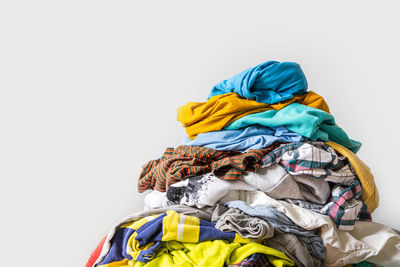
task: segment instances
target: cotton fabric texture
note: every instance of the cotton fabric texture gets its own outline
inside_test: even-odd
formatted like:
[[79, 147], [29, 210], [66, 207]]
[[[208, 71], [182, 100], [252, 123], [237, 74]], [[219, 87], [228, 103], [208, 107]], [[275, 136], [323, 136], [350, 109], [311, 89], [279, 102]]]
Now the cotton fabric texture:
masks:
[[339, 229], [344, 230], [352, 230], [356, 220], [365, 221], [371, 221], [371, 216], [369, 211], [365, 203], [361, 199], [361, 194], [362, 192], [361, 185], [358, 179], [348, 186], [335, 185], [332, 190], [331, 201], [327, 205], [322, 208], [321, 212], [328, 214], [331, 219], [335, 222]]
[[280, 251], [284, 253], [295, 262], [295, 266], [302, 267], [319, 267], [325, 266], [322, 260], [316, 258], [311, 255], [303, 241], [300, 240], [297, 236], [293, 234], [283, 233], [275, 233], [274, 237], [264, 240], [267, 245]]
[[254, 173], [246, 173], [241, 178], [242, 180], [264, 192], [271, 197], [278, 199], [292, 198], [293, 199], [309, 201], [315, 204], [327, 204], [318, 211], [329, 215], [341, 230], [351, 230], [356, 220], [363, 220], [367, 221], [371, 220], [370, 213], [366, 205], [361, 198], [362, 188], [353, 170], [347, 160], [343, 155], [337, 154], [335, 150], [324, 143], [318, 142], [300, 142], [296, 143], [284, 144], [278, 148], [263, 157], [263, 167]]
[[177, 120], [181, 122], [183, 127], [186, 127], [186, 131], [190, 139], [193, 140], [198, 134], [203, 133], [222, 130], [222, 129], [238, 119], [250, 114], [262, 112], [268, 110], [279, 110], [294, 102], [323, 110], [329, 112], [328, 106], [323, 98], [314, 92], [311, 91], [303, 95], [297, 95], [290, 99], [275, 104], [271, 104], [260, 103], [254, 100], [243, 99], [237, 93], [231, 93], [215, 96], [211, 98], [206, 102], [191, 102], [177, 109]]
[[236, 264], [230, 265], [228, 266], [231, 267], [267, 267], [272, 266], [269, 262], [266, 255], [264, 254], [258, 253], [256, 253], [246, 258], [242, 261]]
[[302, 200], [307, 200], [315, 203], [326, 204], [331, 193], [331, 189], [329, 183], [322, 179], [316, 178], [306, 175], [291, 175], [281, 166], [277, 164], [267, 168], [261, 168], [255, 173], [246, 172], [241, 179], [248, 184], [251, 185], [264, 192], [271, 197], [278, 199], [292, 198]]
[[199, 134], [192, 142], [189, 137], [184, 138], [182, 144], [192, 146], [200, 146], [218, 150], [223, 150], [236, 151], [244, 153], [252, 149], [262, 149], [269, 146], [275, 142], [284, 143], [291, 143], [305, 141], [307, 138], [291, 131], [282, 126], [274, 128], [265, 127], [256, 125], [236, 130], [225, 130], [203, 133]]
[[[262, 253], [272, 257], [275, 266], [293, 266], [294, 262], [283, 253], [259, 243], [255, 243], [241, 237], [234, 233], [224, 233], [215, 228], [213, 223], [194, 217], [176, 213], [173, 209], [180, 210], [187, 213], [197, 214], [199, 210], [187, 208], [183, 206], [172, 206], [172, 210], [168, 210], [163, 214], [158, 214], [159, 210], [134, 214], [124, 219], [115, 226], [106, 238], [101, 253], [94, 266], [103, 266], [107, 267], [124, 266], [221, 266], [238, 263], [254, 253]], [[141, 262], [137, 260], [145, 260]], [[233, 242], [228, 242], [227, 239]]]
[[244, 243], [249, 243], [250, 241], [241, 237], [233, 232], [223, 232], [215, 228], [215, 224], [206, 220], [202, 220], [196, 217], [180, 214], [172, 210], [170, 210], [165, 213], [160, 215], [154, 215], [143, 218], [137, 221], [121, 225], [116, 231], [111, 247], [110, 252], [105, 258], [101, 265], [113, 263], [123, 258], [147, 263], [153, 259], [163, 243], [164, 242], [173, 240], [183, 242], [197, 243], [212, 240], [228, 240], [229, 242]]
[[304, 241], [311, 255], [321, 260], [325, 259], [325, 248], [324, 244], [321, 239], [317, 234], [312, 231], [306, 230], [296, 224], [289, 218], [283, 213], [273, 208], [259, 205], [255, 205], [251, 206], [245, 202], [240, 200], [235, 200], [224, 203], [227, 207], [239, 209], [250, 216], [254, 216], [259, 217], [263, 219], [273, 226], [275, 230], [281, 233], [286, 233], [295, 234], [300, 240]]
[[222, 213], [218, 214], [221, 209], [217, 210], [213, 214], [213, 218], [217, 217], [218, 219], [215, 226], [218, 229], [224, 232], [235, 232], [244, 238], [255, 239], [265, 239], [270, 238], [274, 236], [274, 227], [268, 223], [268, 222], [257, 217], [251, 216], [248, 215], [239, 209], [231, 208], [233, 209], [222, 210]]
[[371, 222], [371, 214], [379, 204], [379, 197], [374, 178], [369, 169], [355, 154], [360, 149], [361, 143], [349, 138], [345, 131], [337, 125], [324, 98], [307, 89], [307, 81], [298, 63], [269, 61], [243, 71], [228, 79], [221, 81], [212, 88], [208, 100], [204, 102], [191, 102], [177, 109], [177, 118], [186, 129], [187, 137], [178, 148], [168, 148], [161, 157], [144, 165], [138, 181], [138, 190], [145, 193], [144, 211], [130, 215], [116, 223], [91, 255], [85, 267], [197, 266], [276, 266], [338, 267], [343, 266], [400, 266], [400, 233], [383, 225]]
[[321, 110], [303, 105], [298, 103], [293, 103], [279, 110], [269, 110], [264, 112], [248, 115], [236, 120], [224, 128], [227, 130], [233, 130], [255, 125], [260, 125], [268, 127], [273, 127], [284, 126], [288, 129], [312, 140], [313, 141], [330, 141], [335, 142], [347, 148], [355, 153], [360, 149], [362, 143], [350, 139], [344, 131], [343, 129], [336, 125], [334, 117], [330, 114]]
[[282, 212], [292, 220], [297, 225], [302, 228], [309, 230], [314, 230], [319, 229], [319, 236], [321, 237], [326, 248], [326, 252], [325, 265], [333, 267], [337, 267], [360, 262], [365, 260], [378, 265], [389, 266], [397, 266], [400, 261], [400, 235], [390, 228], [381, 224], [373, 222], [356, 221], [352, 231], [346, 231], [338, 230], [334, 222], [327, 216], [297, 206], [293, 204], [271, 198], [264, 193], [259, 191], [247, 192], [249, 191], [240, 191], [240, 195], [236, 193], [232, 196], [227, 195], [220, 201], [224, 202], [239, 199], [251, 206], [261, 206], [270, 207]]
[[190, 206], [195, 206], [199, 208], [206, 206], [214, 206], [218, 200], [228, 193], [229, 191], [236, 190], [246, 190], [253, 191], [258, 189], [242, 181], [228, 181], [220, 179], [211, 173], [210, 173], [199, 176], [192, 177], [171, 185], [166, 192], [167, 203], [170, 205], [178, 204]]
[[349, 161], [361, 182], [363, 191], [362, 194], [362, 198], [368, 207], [371, 213], [378, 207], [379, 203], [379, 195], [377, 187], [374, 180], [374, 177], [371, 172], [369, 167], [356, 155], [351, 151], [345, 147], [339, 144], [332, 142], [327, 142], [326, 144], [335, 149], [339, 153], [346, 157]]
[[209, 148], [189, 146], [180, 146], [176, 148], [168, 148], [161, 158], [162, 159], [149, 161], [143, 168], [138, 181], [138, 190], [141, 192], [154, 189], [163, 192], [167, 190], [169, 185], [173, 184], [190, 177], [212, 172], [213, 174], [221, 179], [234, 181], [239, 179], [240, 175], [245, 171], [255, 171], [261, 167], [261, 160], [264, 155], [280, 145], [274, 144], [267, 148], [259, 150], [251, 150], [244, 154], [232, 151], [217, 151]]
[[292, 62], [267, 61], [256, 66], [248, 69], [236, 75], [229, 79], [222, 81], [214, 86], [211, 91], [209, 98], [214, 96], [232, 92], [239, 94], [242, 98], [253, 99], [261, 103], [274, 104], [289, 99], [293, 98], [294, 95], [300, 95], [307, 92], [307, 80], [299, 64]]

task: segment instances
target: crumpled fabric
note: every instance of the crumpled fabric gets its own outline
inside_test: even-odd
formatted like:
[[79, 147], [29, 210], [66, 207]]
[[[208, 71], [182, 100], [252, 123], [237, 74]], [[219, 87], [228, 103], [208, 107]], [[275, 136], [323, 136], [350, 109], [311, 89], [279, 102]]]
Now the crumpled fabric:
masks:
[[215, 227], [220, 230], [224, 232], [235, 232], [244, 238], [260, 239], [259, 240], [274, 237], [274, 228], [266, 221], [258, 217], [250, 216], [239, 209], [233, 208], [225, 211], [220, 209], [216, 209], [213, 214], [213, 218], [218, 217]]
[[[224, 203], [228, 208], [236, 208], [241, 210], [247, 214], [251, 216], [255, 216], [261, 218], [265, 220], [274, 227], [275, 231], [282, 233], [289, 233], [297, 235], [300, 240], [304, 241], [311, 255], [321, 260], [325, 259], [325, 247], [322, 241], [321, 237], [312, 231], [307, 230], [301, 227], [296, 224], [288, 217], [283, 213], [273, 208], [264, 206], [251, 206], [245, 202], [240, 200], [235, 200]], [[259, 192], [258, 190], [253, 192]]]
[[291, 198], [310, 201], [316, 203], [325, 204], [331, 195], [331, 189], [329, 183], [322, 179], [313, 177], [309, 175], [290, 175], [281, 165], [277, 164], [266, 168], [261, 168], [255, 173], [248, 172], [240, 178], [245, 182], [264, 192], [271, 197], [278, 199]]
[[390, 228], [384, 225], [373, 222], [356, 221], [353, 230], [349, 231], [338, 230], [335, 224], [329, 217], [310, 210], [304, 209], [293, 204], [271, 198], [264, 193], [259, 191], [241, 191], [240, 195], [226, 196], [220, 201], [223, 202], [239, 199], [243, 200], [251, 206], [260, 206], [271, 207], [282, 212], [292, 220], [297, 225], [308, 230], [319, 229], [319, 234], [323, 241], [326, 247], [326, 252], [325, 265], [332, 267], [339, 267], [348, 264], [357, 263], [364, 260], [381, 266], [397, 266], [400, 261], [400, 235]]
[[307, 80], [299, 64], [292, 62], [267, 61], [256, 66], [243, 71], [228, 79], [221, 81], [213, 87], [210, 93], [209, 98], [214, 96], [232, 92], [234, 92], [247, 99], [253, 99], [258, 102], [272, 104], [292, 98], [294, 94], [300, 95], [307, 92]]
[[308, 139], [300, 135], [289, 130], [282, 126], [273, 128], [265, 127], [256, 125], [236, 130], [226, 130], [216, 131], [198, 134], [196, 138], [191, 141], [189, 137], [184, 138], [181, 145], [196, 146], [201, 146], [217, 150], [226, 150], [242, 152], [246, 152], [251, 149], [261, 149], [267, 147], [275, 142], [286, 143], [293, 143], [303, 141]]
[[363, 190], [362, 194], [362, 198], [368, 207], [368, 208], [371, 213], [378, 207], [379, 203], [379, 195], [377, 187], [374, 180], [374, 177], [371, 172], [369, 167], [356, 155], [351, 151], [345, 147], [336, 143], [332, 142], [326, 142], [326, 144], [334, 149], [339, 153], [347, 158], [354, 170], [362, 184], [362, 188]]
[[281, 102], [273, 104], [260, 103], [254, 100], [244, 99], [235, 93], [229, 93], [215, 96], [204, 102], [190, 102], [182, 106], [177, 109], [177, 120], [181, 122], [191, 140], [193, 140], [198, 134], [203, 133], [222, 130], [225, 127], [236, 120], [250, 114], [262, 112], [268, 110], [279, 110], [295, 102], [304, 105], [322, 110], [329, 113], [329, 108], [323, 97], [311, 91], [302, 95], [296, 95], [291, 98]]
[[273, 127], [284, 126], [288, 129], [301, 135], [311, 139], [313, 141], [330, 141], [335, 142], [347, 148], [355, 153], [360, 149], [361, 143], [357, 141], [350, 139], [343, 129], [336, 124], [334, 117], [330, 114], [321, 110], [297, 103], [292, 103], [287, 106], [279, 110], [269, 110], [259, 113], [251, 114], [238, 119], [224, 128], [227, 130], [233, 130], [255, 125], [260, 125], [268, 127]]
[[284, 253], [295, 262], [295, 266], [300, 267], [321, 267], [325, 266], [322, 260], [316, 258], [311, 255], [303, 241], [300, 240], [297, 236], [293, 234], [283, 233], [277, 233], [276, 231], [274, 237], [267, 239], [263, 240], [263, 243]]
[[[337, 153], [332, 147], [320, 142], [300, 142], [296, 143], [284, 144], [278, 148], [271, 152], [263, 158], [264, 165], [255, 173], [248, 173], [241, 178], [242, 180], [266, 193], [269, 196], [278, 199], [291, 198], [299, 200], [304, 200], [319, 204], [327, 204], [324, 208], [319, 210], [319, 212], [329, 215], [341, 230], [351, 230], [356, 220], [362, 220], [367, 221], [371, 220], [370, 212], [361, 198], [362, 190], [360, 183], [346, 157]], [[329, 186], [328, 182], [334, 183], [333, 189]]]
[[227, 181], [217, 178], [213, 173], [208, 173], [203, 175], [192, 177], [169, 186], [166, 193], [167, 203], [170, 204], [178, 204], [190, 206], [195, 206], [199, 208], [206, 206], [214, 206], [218, 200], [228, 193], [229, 191], [236, 190], [246, 190], [253, 191], [258, 189], [242, 181]]
[[284, 144], [270, 153], [263, 157], [263, 168], [267, 168], [277, 164], [281, 166], [290, 174], [294, 176], [307, 175], [337, 184], [341, 184], [350, 185], [356, 178], [355, 174], [345, 156], [336, 153], [334, 149], [327, 145], [321, 142], [298, 142], [291, 144]]
[[251, 150], [243, 154], [239, 152], [231, 151], [219, 151], [208, 148], [193, 146], [180, 146], [176, 148], [168, 148], [164, 153], [161, 159], [149, 161], [142, 169], [138, 182], [138, 191], [143, 192], [149, 189], [154, 189], [163, 192], [167, 190], [170, 185], [190, 177], [212, 172], [216, 176], [221, 179], [234, 181], [238, 179], [244, 171], [255, 171], [261, 167], [261, 160], [263, 156], [278, 147], [279, 143], [275, 143], [265, 149], [257, 150]]
[[[202, 235], [206, 239], [210, 238], [209, 232], [214, 232], [219, 230], [209, 228], [213, 223], [205, 221], [201, 222], [201, 218], [210, 220], [212, 210], [208, 211], [196, 209], [185, 206], [172, 206], [165, 209], [157, 209], [149, 211], [144, 211], [135, 213], [124, 218], [114, 225], [105, 239], [101, 243], [102, 249], [93, 265], [93, 259], [88, 261], [87, 266], [134, 266], [136, 267], [143, 266], [224, 266], [238, 263], [254, 253], [263, 253], [277, 267], [294, 265], [293, 261], [283, 253], [260, 243], [252, 242], [245, 244], [239, 243], [246, 240], [240, 237], [231, 242], [218, 238], [218, 240], [210, 241], [184, 242], [192, 239], [196, 236], [191, 228], [195, 225], [208, 228], [210, 231], [199, 231], [199, 240]], [[142, 244], [133, 248], [128, 245], [138, 236], [150, 235], [157, 239], [161, 238], [171, 240], [175, 235], [182, 240], [182, 243], [174, 240], [164, 242], [159, 246], [156, 255], [146, 265], [142, 262], [136, 261], [130, 256], [132, 249], [137, 249], [148, 248]], [[168, 222], [168, 228], [153, 228], [153, 230], [160, 229], [162, 235], [153, 235], [145, 229], [149, 228], [148, 223], [153, 221], [160, 217], [160, 213], [165, 212], [176, 215], [176, 211], [171, 213], [171, 210], [178, 211], [185, 220], [178, 220], [184, 222], [189, 228], [183, 227], [183, 236], [179, 237], [179, 225], [177, 231], [173, 230], [177, 225], [176, 221], [174, 226]], [[131, 235], [131, 238], [124, 238], [121, 234], [121, 228], [124, 235]], [[189, 220], [190, 214], [197, 217]], [[142, 240], [147, 242], [152, 240], [152, 238]], [[132, 233], [137, 228], [138, 234]], [[141, 227], [144, 227], [144, 231], [140, 231]], [[196, 220], [198, 224], [193, 224]]]
[[371, 221], [371, 216], [369, 211], [365, 203], [361, 199], [361, 192], [362, 194], [361, 184], [357, 178], [350, 186], [335, 185], [332, 190], [331, 200], [321, 211], [326, 214], [335, 222], [339, 229], [344, 230], [352, 230], [357, 220], [362, 221]]
[[271, 264], [270, 264], [266, 255], [261, 253], [255, 253], [250, 256], [246, 258], [237, 264], [229, 265], [229, 267], [269, 267], [273, 265]]

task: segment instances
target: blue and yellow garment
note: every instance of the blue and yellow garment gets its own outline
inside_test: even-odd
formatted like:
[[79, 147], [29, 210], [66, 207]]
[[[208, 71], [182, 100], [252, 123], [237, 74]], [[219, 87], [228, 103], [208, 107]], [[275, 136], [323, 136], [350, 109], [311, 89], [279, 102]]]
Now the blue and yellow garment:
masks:
[[163, 214], [146, 217], [134, 222], [121, 225], [117, 230], [112, 242], [111, 248], [109, 253], [100, 265], [125, 259], [134, 260], [144, 262], [148, 262], [153, 259], [158, 249], [164, 242], [173, 240], [183, 242], [196, 243], [211, 240], [226, 240], [230, 242], [241, 243], [249, 243], [250, 241], [233, 232], [223, 232], [215, 228], [215, 224], [192, 216], [187, 216], [178, 213], [172, 210], [170, 210]]
[[175, 262], [177, 256], [182, 256], [185, 252], [169, 254], [170, 246], [173, 244], [172, 250], [187, 247], [183, 250], [197, 251], [195, 247], [210, 244], [209, 242], [218, 242], [219, 246], [214, 246], [214, 254], [219, 247], [222, 251], [230, 247], [229, 251], [222, 259], [220, 254], [216, 254], [212, 257], [227, 262], [238, 262], [250, 255], [257, 252], [267, 254], [274, 258], [282, 259], [284, 265], [291, 266], [292, 261], [284, 254], [271, 248], [244, 238], [233, 232], [223, 232], [215, 228], [215, 224], [192, 216], [187, 216], [170, 210], [163, 214], [146, 217], [136, 221], [123, 224], [117, 228], [114, 236], [111, 240], [111, 245], [107, 254], [98, 266], [108, 267], [123, 266], [142, 266], [146, 263], [150, 263], [163, 261], [168, 258], [167, 262], [171, 261], [170, 257], [175, 257]]

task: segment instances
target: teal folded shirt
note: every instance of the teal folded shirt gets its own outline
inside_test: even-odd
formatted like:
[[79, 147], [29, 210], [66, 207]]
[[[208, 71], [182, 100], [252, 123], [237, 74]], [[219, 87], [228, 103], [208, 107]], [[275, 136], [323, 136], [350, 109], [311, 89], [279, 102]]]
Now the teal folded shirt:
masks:
[[360, 149], [362, 143], [350, 139], [343, 129], [336, 125], [334, 117], [330, 114], [321, 110], [303, 105], [298, 103], [293, 103], [280, 110], [270, 110], [263, 112], [248, 115], [237, 120], [224, 128], [227, 130], [234, 130], [253, 125], [260, 125], [268, 127], [275, 127], [284, 126], [288, 129], [305, 137], [309, 138], [314, 141], [333, 141], [347, 148], [355, 153]]

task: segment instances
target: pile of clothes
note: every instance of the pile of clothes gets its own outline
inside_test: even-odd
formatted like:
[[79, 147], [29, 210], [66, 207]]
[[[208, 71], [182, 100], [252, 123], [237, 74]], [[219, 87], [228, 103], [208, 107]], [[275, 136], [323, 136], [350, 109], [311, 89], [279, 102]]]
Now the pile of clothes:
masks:
[[92, 254], [86, 266], [302, 266], [400, 266], [400, 235], [393, 229], [371, 221], [371, 213], [378, 207], [379, 197], [374, 178], [369, 169], [356, 155], [362, 143], [349, 138], [345, 131], [337, 125], [324, 98], [308, 90], [305, 76], [298, 63], [269, 61], [244, 71], [214, 86], [206, 102], [191, 102], [179, 108], [177, 118], [185, 128], [188, 136], [183, 140], [183, 144], [175, 148], [167, 148], [161, 157], [144, 165], [138, 181], [138, 190], [145, 193], [145, 206], [143, 211], [131, 215], [117, 222]]

